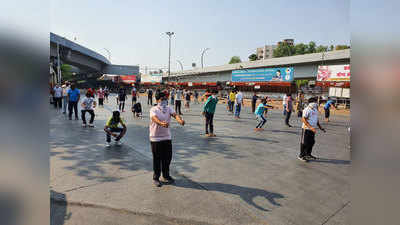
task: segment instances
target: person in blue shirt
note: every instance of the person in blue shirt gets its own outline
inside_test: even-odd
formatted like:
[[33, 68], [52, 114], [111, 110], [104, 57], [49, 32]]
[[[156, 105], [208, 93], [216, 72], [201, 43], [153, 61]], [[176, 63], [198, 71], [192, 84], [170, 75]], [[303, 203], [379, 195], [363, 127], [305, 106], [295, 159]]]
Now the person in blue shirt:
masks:
[[255, 114], [257, 117], [257, 119], [259, 122], [255, 129], [255, 131], [261, 131], [264, 129], [262, 128], [266, 122], [266, 120], [264, 116], [264, 111], [269, 108], [273, 108], [273, 106], [267, 104], [267, 98], [263, 98], [260, 104], [258, 105], [256, 111], [255, 109]]
[[74, 109], [75, 115], [75, 119], [78, 120], [79, 120], [78, 113], [78, 103], [80, 99], [80, 91], [77, 89], [75, 84], [71, 84], [71, 87], [67, 94], [68, 96], [68, 104], [69, 116], [69, 120], [71, 120], [73, 111]]
[[330, 112], [330, 107], [333, 107], [335, 110], [336, 108], [334, 105], [334, 101], [329, 98], [328, 99], [328, 100], [324, 106], [325, 116], [326, 123], [327, 122], [329, 122]]

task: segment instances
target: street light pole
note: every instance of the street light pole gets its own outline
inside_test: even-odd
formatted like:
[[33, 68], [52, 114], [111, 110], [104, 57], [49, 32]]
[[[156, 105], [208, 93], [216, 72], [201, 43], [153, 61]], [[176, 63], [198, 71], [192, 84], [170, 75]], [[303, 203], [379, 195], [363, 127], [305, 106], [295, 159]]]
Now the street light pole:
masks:
[[169, 37], [169, 53], [168, 68], [168, 79], [170, 75], [170, 65], [171, 49], [171, 36], [174, 35], [174, 32], [166, 32], [166, 33]]
[[110, 63], [111, 61], [111, 54], [109, 50], [105, 48], [103, 49], [106, 50], [108, 54], [109, 58]]
[[181, 61], [180, 60], [176, 60], [180, 65], [182, 72], [183, 70], [183, 65]]
[[201, 55], [201, 61], [202, 69], [204, 66], [203, 60], [204, 54], [205, 52], [211, 48], [207, 48], [205, 49], [204, 49]]

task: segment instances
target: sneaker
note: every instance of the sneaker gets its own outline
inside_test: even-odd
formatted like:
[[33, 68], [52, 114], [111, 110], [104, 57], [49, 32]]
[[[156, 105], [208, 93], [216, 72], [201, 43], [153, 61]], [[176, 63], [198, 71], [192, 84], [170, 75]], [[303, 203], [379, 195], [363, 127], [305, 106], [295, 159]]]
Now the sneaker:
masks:
[[162, 180], [161, 181], [166, 184], [172, 184], [176, 181], [170, 176], [167, 178], [162, 177]]
[[205, 135], [206, 137], [210, 137], [210, 134], [206, 133]]
[[106, 142], [106, 147], [111, 147], [111, 146], [110, 142]]
[[122, 144], [121, 141], [115, 141], [115, 143], [118, 147], [119, 146]]
[[90, 122], [89, 127], [93, 127], [95, 126], [91, 123]]
[[306, 156], [306, 157], [313, 160], [317, 160], [318, 158], [312, 155], [310, 155]]
[[82, 124], [82, 127], [86, 127], [87, 125], [86, 124]]
[[213, 132], [212, 134], [211, 132], [210, 137], [216, 137], [216, 136]]
[[163, 186], [162, 185], [160, 181], [158, 180], [153, 180], [153, 182], [154, 186], [159, 187]]
[[299, 160], [304, 162], [308, 162], [307, 159], [306, 159], [303, 157], [298, 156], [298, 158]]

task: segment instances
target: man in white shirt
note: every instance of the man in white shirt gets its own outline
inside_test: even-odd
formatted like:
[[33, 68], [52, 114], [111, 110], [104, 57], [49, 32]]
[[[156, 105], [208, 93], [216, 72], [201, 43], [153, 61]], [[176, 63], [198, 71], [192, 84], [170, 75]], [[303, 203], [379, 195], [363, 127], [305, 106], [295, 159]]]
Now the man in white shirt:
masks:
[[54, 87], [54, 93], [55, 103], [54, 105], [56, 109], [61, 109], [62, 107], [62, 101], [63, 91], [62, 87], [58, 84]]
[[66, 110], [68, 106], [68, 92], [70, 88], [70, 86], [69, 82], [64, 82], [66, 83], [62, 86], [63, 92], [63, 114], [66, 114]]
[[238, 119], [240, 118], [240, 114], [243, 103], [243, 95], [241, 91], [240, 91], [236, 94], [235, 99], [235, 118]]
[[286, 115], [286, 108], [287, 94], [284, 94], [282, 99], [283, 111], [283, 115]]
[[96, 102], [92, 96], [88, 93], [86, 93], [86, 97], [84, 97], [84, 98], [81, 105], [82, 109], [81, 111], [82, 115], [82, 119], [83, 123], [82, 126], [85, 127], [86, 127], [86, 119], [85, 115], [87, 111], [91, 116], [89, 123], [89, 127], [94, 127], [93, 123], [95, 118], [94, 109], [96, 106]]
[[317, 127], [324, 132], [326, 132], [325, 129], [320, 126], [318, 118], [318, 106], [316, 102], [318, 100], [314, 98], [310, 98], [309, 101], [309, 105], [303, 110], [302, 125], [302, 134], [301, 139], [300, 154], [298, 158], [299, 160], [307, 162], [309, 160], [313, 159], [317, 159], [318, 158], [312, 155], [311, 156], [313, 145], [314, 147], [315, 141], [315, 137], [316, 129]]

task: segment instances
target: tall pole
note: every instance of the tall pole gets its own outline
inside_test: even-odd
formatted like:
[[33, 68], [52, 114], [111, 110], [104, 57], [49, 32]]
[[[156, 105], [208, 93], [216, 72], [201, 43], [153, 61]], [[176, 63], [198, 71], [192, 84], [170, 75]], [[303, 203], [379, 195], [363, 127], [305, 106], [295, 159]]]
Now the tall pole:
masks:
[[166, 33], [169, 37], [169, 52], [168, 67], [168, 79], [170, 76], [170, 65], [171, 49], [171, 36], [174, 35], [174, 32], [166, 32]]
[[204, 66], [204, 62], [203, 64], [204, 60], [203, 62], [204, 54], [205, 52], [211, 48], [207, 48], [205, 49], [204, 49], [201, 55], [201, 61], [202, 69]]
[[181, 61], [180, 60], [176, 60], [180, 65], [182, 72], [183, 70], [183, 65]]
[[60, 63], [59, 44], [57, 44], [57, 83], [61, 83], [61, 72]]

